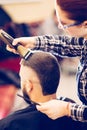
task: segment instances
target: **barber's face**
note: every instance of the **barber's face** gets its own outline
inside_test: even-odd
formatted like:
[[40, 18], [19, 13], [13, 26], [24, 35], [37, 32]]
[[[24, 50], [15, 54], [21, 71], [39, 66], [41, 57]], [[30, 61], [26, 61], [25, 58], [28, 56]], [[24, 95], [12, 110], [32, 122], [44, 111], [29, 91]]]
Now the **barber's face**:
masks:
[[[68, 18], [68, 13], [64, 11], [57, 5], [56, 6], [56, 10], [59, 26], [58, 24], [59, 28], [63, 29], [66, 33], [72, 36], [82, 37], [86, 37], [87, 35], [87, 29], [85, 28], [84, 30], [84, 27], [82, 23], [78, 25], [74, 25], [77, 21], [72, 20]], [[69, 25], [73, 25], [74, 26], [69, 26]], [[66, 28], [63, 27], [66, 26]]]

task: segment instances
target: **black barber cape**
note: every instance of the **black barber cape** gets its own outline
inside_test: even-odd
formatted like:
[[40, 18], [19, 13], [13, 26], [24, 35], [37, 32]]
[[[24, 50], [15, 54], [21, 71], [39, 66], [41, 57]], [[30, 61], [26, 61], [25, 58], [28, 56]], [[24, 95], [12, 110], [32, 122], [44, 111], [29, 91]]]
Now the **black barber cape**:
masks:
[[30, 105], [30, 106], [24, 109], [16, 111], [16, 112], [1, 120], [0, 121], [0, 130], [68, 130], [66, 129], [72, 130], [76, 130], [74, 129], [78, 130], [78, 129], [80, 130], [78, 126], [79, 126], [77, 122], [76, 124], [76, 121], [72, 121], [72, 119], [68, 117], [58, 118], [60, 119], [53, 120], [49, 118], [44, 114], [36, 110], [36, 109], [35, 105]]

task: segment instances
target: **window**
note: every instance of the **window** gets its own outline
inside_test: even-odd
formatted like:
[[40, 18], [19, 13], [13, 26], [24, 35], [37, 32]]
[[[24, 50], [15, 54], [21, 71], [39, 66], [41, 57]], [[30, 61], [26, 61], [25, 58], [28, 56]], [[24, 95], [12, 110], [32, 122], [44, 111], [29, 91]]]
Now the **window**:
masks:
[[6, 4], [19, 3], [23, 3], [36, 2], [40, 2], [42, 0], [0, 0], [0, 4]]

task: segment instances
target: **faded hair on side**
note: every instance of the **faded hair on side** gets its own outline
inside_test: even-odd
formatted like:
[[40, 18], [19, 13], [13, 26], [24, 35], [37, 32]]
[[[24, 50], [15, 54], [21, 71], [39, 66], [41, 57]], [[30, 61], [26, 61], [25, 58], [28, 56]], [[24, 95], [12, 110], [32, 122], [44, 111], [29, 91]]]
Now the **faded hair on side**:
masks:
[[40, 81], [41, 87], [42, 87], [43, 95], [46, 95], [55, 93], [59, 84], [60, 76], [60, 70], [58, 62], [56, 57], [51, 54], [47, 52], [39, 51], [37, 51], [29, 57], [30, 58], [26, 60], [22, 60], [21, 64], [28, 67], [32, 68], [36, 73]]

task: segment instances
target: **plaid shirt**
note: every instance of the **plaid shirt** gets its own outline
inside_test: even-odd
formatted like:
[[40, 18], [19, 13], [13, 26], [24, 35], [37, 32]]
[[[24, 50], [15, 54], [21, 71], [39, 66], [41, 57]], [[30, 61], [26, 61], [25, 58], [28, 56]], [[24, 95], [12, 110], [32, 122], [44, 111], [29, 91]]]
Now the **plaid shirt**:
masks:
[[44, 51], [53, 53], [55, 55], [59, 55], [63, 57], [75, 57], [79, 56], [80, 58], [80, 63], [78, 67], [78, 70], [76, 78], [78, 86], [78, 93], [79, 97], [83, 104], [81, 105], [76, 104], [72, 104], [71, 109], [71, 116], [74, 120], [78, 120], [84, 122], [86, 122], [87, 120], [87, 41], [83, 38], [82, 37], [78, 38], [72, 37], [72, 38], [68, 36], [62, 36], [54, 35], [56, 36], [50, 35], [43, 35], [45, 36], [40, 36], [36, 37], [36, 41], [34, 50], [35, 49], [38, 50], [42, 50]]

